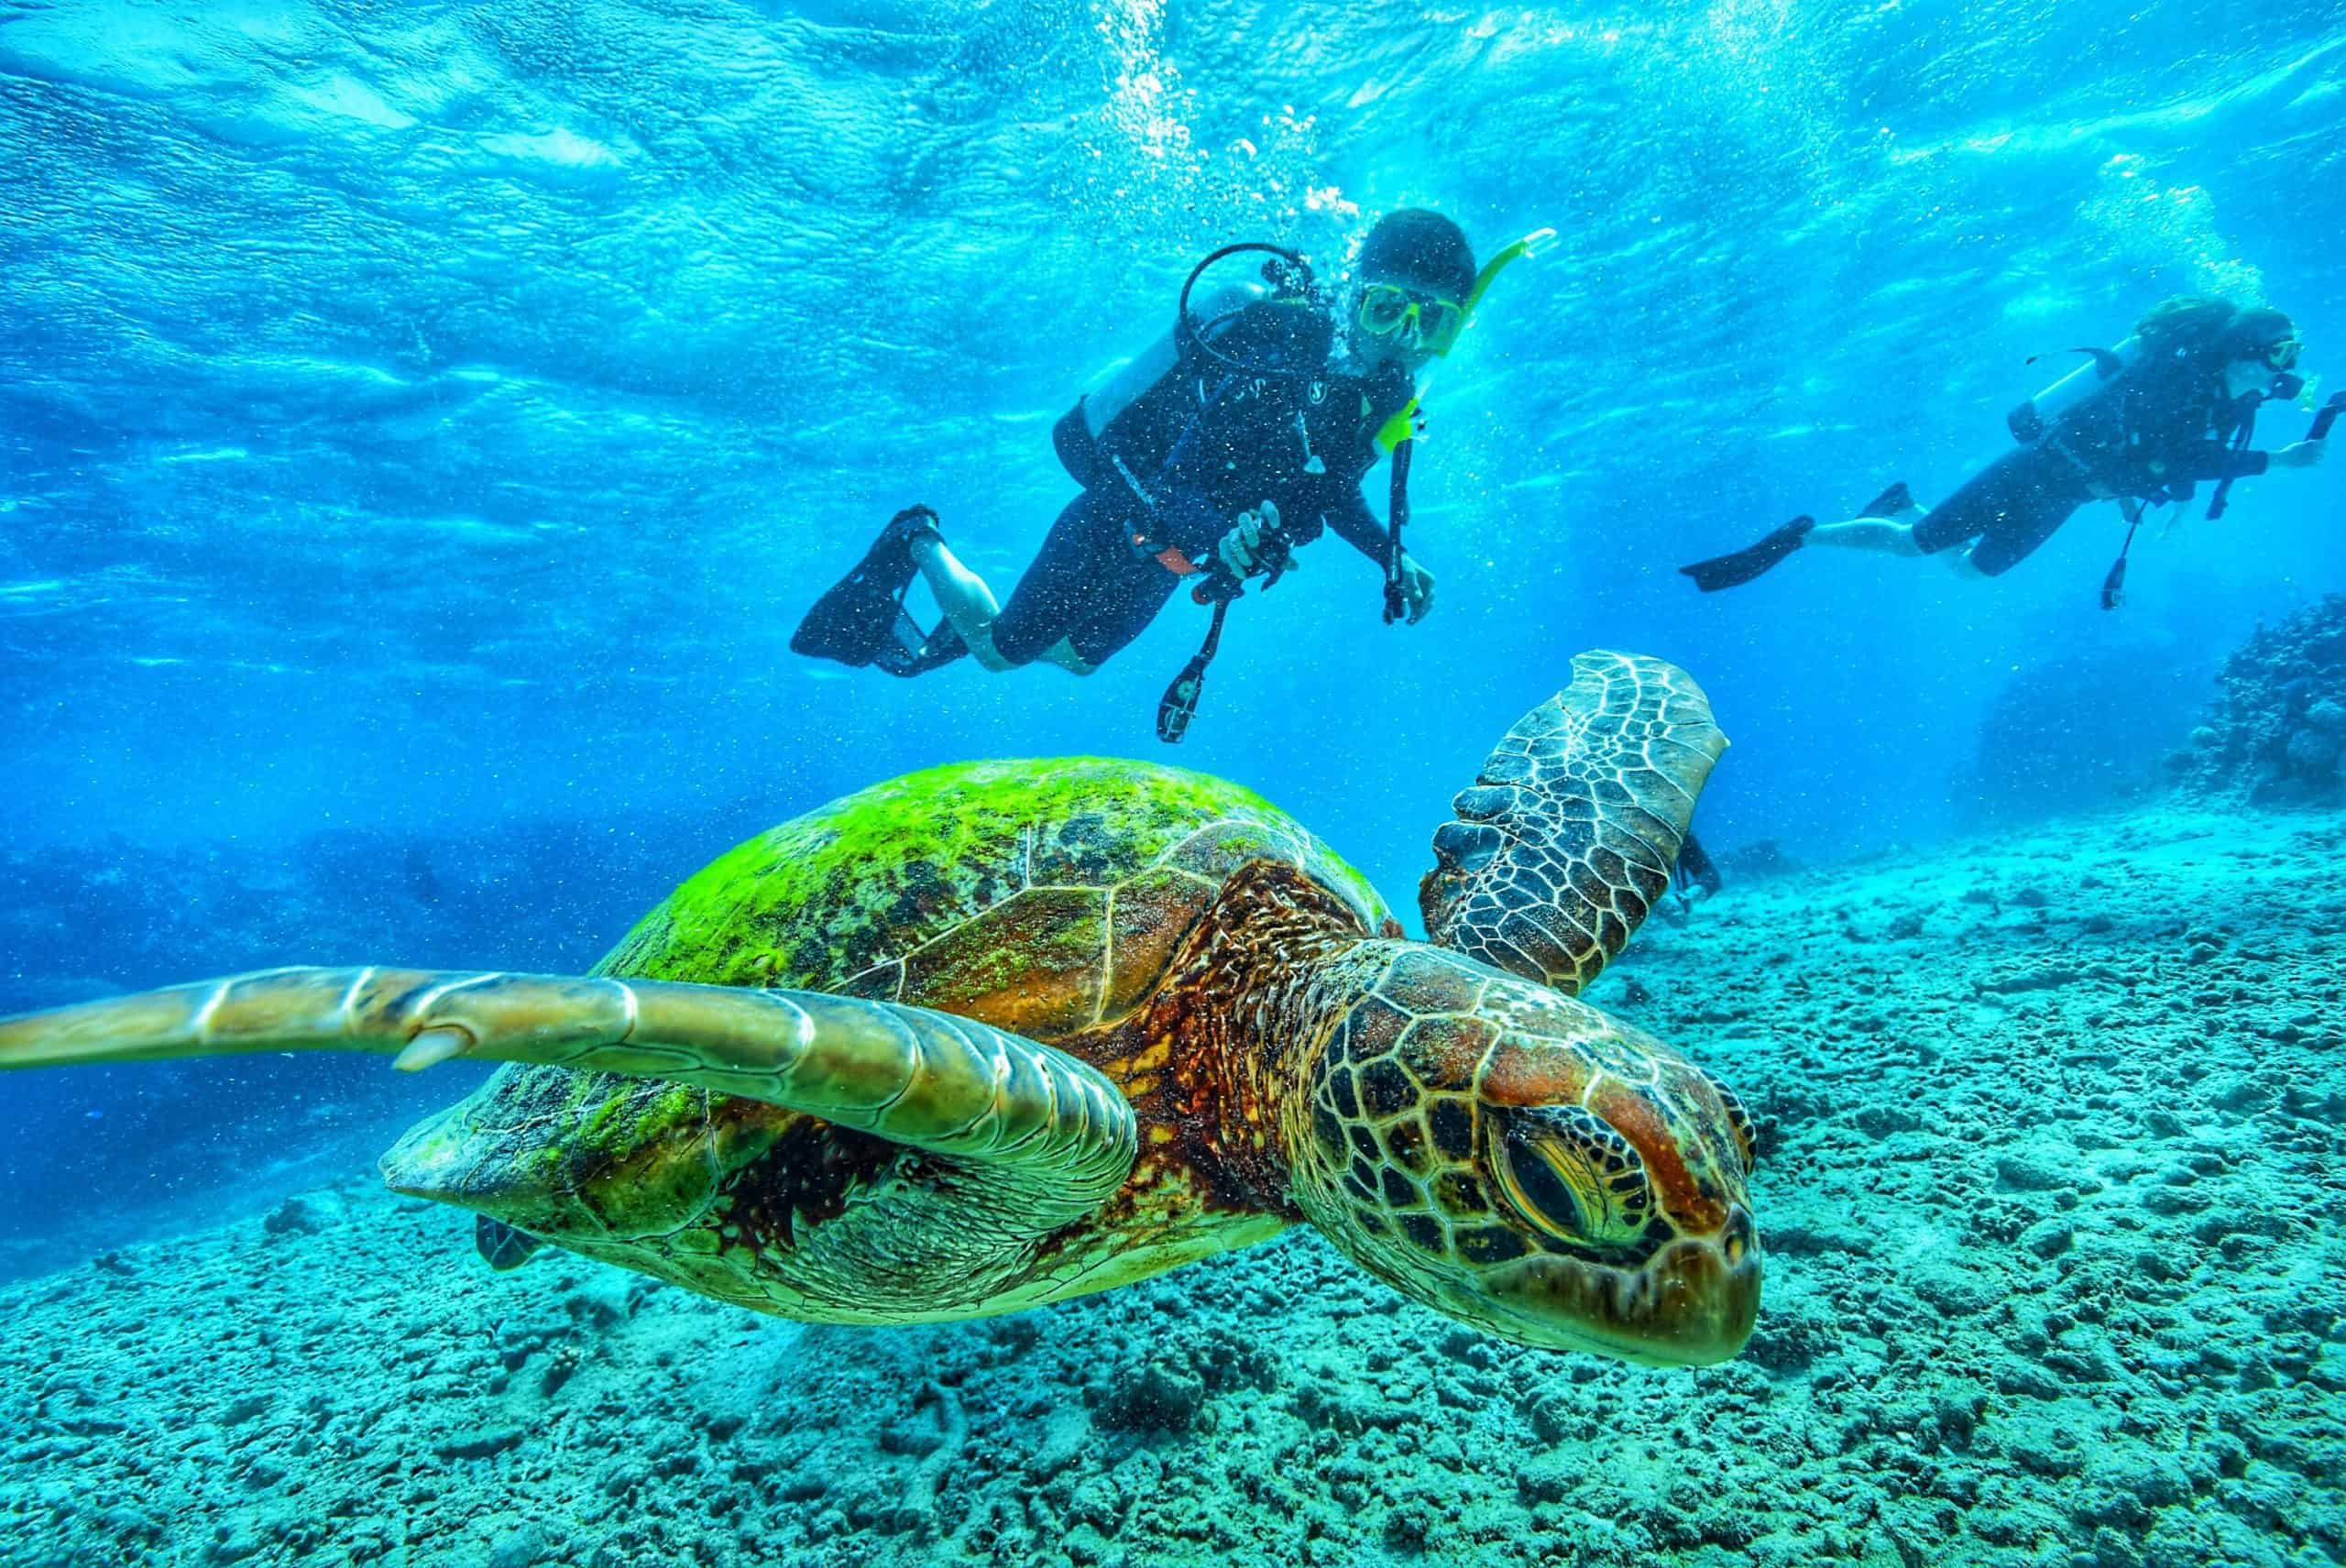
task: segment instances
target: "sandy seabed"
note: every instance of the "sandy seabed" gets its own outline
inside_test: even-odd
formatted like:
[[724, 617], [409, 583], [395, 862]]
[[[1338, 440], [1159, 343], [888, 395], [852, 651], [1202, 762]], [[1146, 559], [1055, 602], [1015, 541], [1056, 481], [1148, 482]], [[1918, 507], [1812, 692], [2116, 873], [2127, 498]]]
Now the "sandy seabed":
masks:
[[117, 1564], [663, 1565], [1413, 1563], [2265, 1565], [2346, 1563], [2346, 815], [2219, 815], [2167, 806], [1824, 872], [1742, 880], [1681, 925], [1656, 920], [1591, 998], [1680, 1046], [1740, 1091], [1762, 1129], [1757, 1195], [1770, 1270], [1759, 1332], [1738, 1363], [1698, 1372], [1646, 1370], [1511, 1347], [1403, 1303], [1307, 1232], [1118, 1294], [981, 1324], [878, 1332], [770, 1322], [556, 1253], [501, 1277], [474, 1260], [468, 1216], [384, 1196], [365, 1174], [263, 1212], [0, 1289], [0, 1563], [57, 1568]]

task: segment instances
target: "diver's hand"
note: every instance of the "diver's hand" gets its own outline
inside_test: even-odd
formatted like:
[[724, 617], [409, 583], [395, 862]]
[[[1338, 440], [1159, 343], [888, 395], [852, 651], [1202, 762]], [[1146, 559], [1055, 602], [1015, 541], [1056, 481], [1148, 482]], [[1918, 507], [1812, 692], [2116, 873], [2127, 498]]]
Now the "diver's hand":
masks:
[[1399, 562], [1399, 585], [1407, 608], [1407, 622], [1414, 625], [1425, 619], [1433, 607], [1435, 581], [1433, 575], [1424, 568], [1404, 550]]
[[1271, 559], [1278, 554], [1279, 510], [1272, 500], [1266, 499], [1259, 508], [1241, 514], [1216, 546], [1216, 555], [1233, 576], [1242, 579], [1270, 569]]
[[2311, 467], [2323, 460], [2329, 443], [2325, 441], [2301, 441], [2269, 453], [2268, 466], [2274, 467]]

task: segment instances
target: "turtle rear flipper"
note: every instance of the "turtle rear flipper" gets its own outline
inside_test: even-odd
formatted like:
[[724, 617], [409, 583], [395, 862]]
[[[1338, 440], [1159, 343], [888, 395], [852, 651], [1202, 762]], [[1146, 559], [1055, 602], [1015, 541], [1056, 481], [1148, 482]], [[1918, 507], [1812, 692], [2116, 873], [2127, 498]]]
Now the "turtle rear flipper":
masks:
[[1726, 744], [1702, 690], [1685, 673], [1658, 659], [1599, 651], [1577, 655], [1572, 685], [1519, 719], [1491, 752], [1474, 784], [1453, 801], [1456, 817], [1435, 834], [1436, 865], [1420, 883], [1420, 905], [1430, 939], [1533, 981], [1575, 994], [1614, 958], [1666, 889], [1690, 825], [1696, 796]]
[[1102, 1073], [1058, 1049], [974, 1021], [918, 1007], [815, 992], [641, 981], [372, 969], [289, 969], [148, 992], [0, 1021], [0, 1069], [312, 1048], [393, 1054], [411, 1071], [456, 1056], [599, 1070], [688, 1085], [787, 1108], [929, 1154], [964, 1174], [955, 1191], [982, 1213], [988, 1236], [1005, 1249], [1022, 1248], [1089, 1213], [1121, 1187], [1137, 1155], [1137, 1123], [1129, 1102]]
[[550, 1244], [488, 1215], [477, 1215], [476, 1219], [475, 1235], [476, 1248], [482, 1259], [495, 1271], [504, 1273], [521, 1267]]

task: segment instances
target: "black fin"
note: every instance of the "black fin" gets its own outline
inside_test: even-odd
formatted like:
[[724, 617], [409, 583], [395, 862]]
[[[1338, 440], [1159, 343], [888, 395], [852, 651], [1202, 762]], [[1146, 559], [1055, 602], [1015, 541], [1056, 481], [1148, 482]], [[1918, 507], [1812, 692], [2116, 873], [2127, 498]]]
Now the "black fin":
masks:
[[1706, 895], [1716, 895], [1723, 885], [1719, 871], [1690, 828], [1683, 837], [1678, 857], [1673, 869], [1673, 880], [1683, 895], [1691, 887], [1700, 887]]
[[1680, 571], [1693, 578], [1698, 589], [1707, 593], [1742, 585], [1763, 575], [1798, 548], [1815, 524], [1813, 517], [1803, 514], [1777, 529], [1751, 546], [1732, 554], [1681, 567]]
[[541, 1239], [482, 1214], [476, 1219], [476, 1246], [480, 1256], [498, 1273], [509, 1272], [522, 1266], [549, 1244]]
[[1907, 483], [1902, 480], [1895, 483], [1869, 502], [1858, 516], [1888, 519], [1914, 507], [1915, 503]]
[[934, 630], [924, 633], [909, 614], [899, 609], [893, 635], [873, 654], [872, 664], [891, 674], [909, 679], [967, 656], [969, 649], [955, 628], [942, 620]]
[[915, 506], [893, 516], [860, 563], [813, 606], [791, 639], [791, 650], [804, 655], [832, 660], [854, 668], [870, 664], [892, 648], [902, 648], [899, 620], [910, 624], [901, 602], [916, 570], [909, 546], [921, 532], [935, 532], [936, 513], [926, 506]]

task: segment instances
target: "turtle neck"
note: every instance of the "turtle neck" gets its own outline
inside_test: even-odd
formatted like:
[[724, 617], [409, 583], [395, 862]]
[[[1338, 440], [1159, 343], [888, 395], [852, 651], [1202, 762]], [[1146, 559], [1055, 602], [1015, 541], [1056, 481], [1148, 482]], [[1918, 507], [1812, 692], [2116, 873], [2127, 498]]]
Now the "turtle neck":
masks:
[[1151, 1007], [1150, 1028], [1175, 1041], [1170, 1097], [1181, 1133], [1229, 1199], [1292, 1219], [1303, 1218], [1289, 1194], [1292, 1139], [1308, 1135], [1310, 1067], [1358, 995], [1355, 973], [1369, 949], [1391, 945], [1371, 938], [1349, 906], [1292, 865], [1264, 861], [1238, 872], [1189, 937]]

